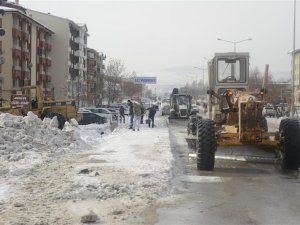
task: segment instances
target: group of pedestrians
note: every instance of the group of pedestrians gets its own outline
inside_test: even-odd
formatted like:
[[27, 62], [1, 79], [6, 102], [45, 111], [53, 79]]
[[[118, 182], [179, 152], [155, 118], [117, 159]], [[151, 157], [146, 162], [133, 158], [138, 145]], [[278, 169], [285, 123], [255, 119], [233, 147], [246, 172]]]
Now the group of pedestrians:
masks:
[[[140, 103], [135, 101], [128, 100], [127, 102], [129, 109], [130, 125], [129, 129], [132, 129], [133, 131], [137, 130], [138, 132], [140, 129], [140, 124], [143, 124], [144, 118], [145, 110], [144, 106]], [[156, 110], [155, 106], [153, 106], [146, 109], [150, 112], [148, 112], [148, 119], [146, 120], [148, 123], [149, 127], [154, 127], [154, 119], [156, 112]], [[122, 106], [121, 105], [120, 112], [120, 123], [125, 123], [125, 108]]]

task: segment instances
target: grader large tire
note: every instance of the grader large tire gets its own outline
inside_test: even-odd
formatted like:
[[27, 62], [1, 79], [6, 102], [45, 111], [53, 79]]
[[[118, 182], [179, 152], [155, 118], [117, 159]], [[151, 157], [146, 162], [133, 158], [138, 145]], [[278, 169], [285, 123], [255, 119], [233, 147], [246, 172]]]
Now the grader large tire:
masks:
[[200, 170], [206, 170], [210, 171], [214, 169], [215, 157], [215, 153], [217, 149], [217, 145], [215, 133], [215, 124], [212, 120], [206, 119], [199, 119], [197, 125], [197, 139], [196, 143], [197, 157], [197, 169]]
[[279, 132], [280, 136], [281, 152], [281, 166], [283, 169], [292, 170], [297, 170], [300, 166], [300, 124], [298, 120], [292, 119], [283, 119], [280, 124]]
[[66, 121], [66, 120], [63, 115], [60, 114], [55, 112], [50, 112], [52, 113], [48, 113], [45, 117], [52, 119], [53, 118], [56, 116], [59, 124], [58, 127], [58, 128], [62, 130]]

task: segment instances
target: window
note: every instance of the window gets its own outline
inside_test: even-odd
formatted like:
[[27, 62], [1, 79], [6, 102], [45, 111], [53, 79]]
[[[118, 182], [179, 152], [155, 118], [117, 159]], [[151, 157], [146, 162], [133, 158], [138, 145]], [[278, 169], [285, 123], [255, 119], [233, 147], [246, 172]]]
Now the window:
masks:
[[218, 82], [227, 83], [242, 83], [246, 82], [246, 59], [226, 58], [219, 58], [217, 62], [217, 76]]

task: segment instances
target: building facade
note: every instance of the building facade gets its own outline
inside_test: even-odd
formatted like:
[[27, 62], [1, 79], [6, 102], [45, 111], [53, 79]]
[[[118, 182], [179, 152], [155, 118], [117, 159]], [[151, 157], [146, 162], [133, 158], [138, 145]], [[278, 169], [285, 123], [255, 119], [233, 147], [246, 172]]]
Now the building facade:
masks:
[[55, 33], [52, 38], [53, 47], [52, 48], [52, 65], [56, 65], [51, 68], [53, 89], [55, 94], [55, 98], [72, 98], [76, 99], [77, 105], [80, 107], [87, 106], [86, 98], [87, 100], [87, 42], [88, 32], [86, 24], [78, 24], [70, 20], [52, 15], [28, 9], [27, 10], [27, 15], [48, 27]]
[[104, 81], [103, 82], [105, 66], [104, 65], [104, 61], [107, 57], [102, 53], [100, 53], [93, 49], [88, 48], [88, 55], [87, 60], [88, 64], [87, 75], [88, 75], [87, 80], [87, 101], [89, 106], [91, 105], [95, 105], [102, 104], [103, 95]]
[[0, 9], [5, 11], [4, 15], [0, 18], [0, 27], [5, 30], [5, 35], [0, 37], [0, 45], [5, 61], [0, 67], [0, 77], [1, 97], [5, 99], [9, 99], [11, 94], [21, 89], [21, 87], [31, 85], [41, 85], [43, 93], [45, 98], [52, 98], [53, 94], [53, 90], [50, 88], [52, 77], [50, 72], [52, 63], [51, 54], [52, 45], [51, 42], [51, 36], [53, 35], [53, 31], [38, 22], [25, 14], [23, 11], [15, 8], [11, 8], [0, 5]]

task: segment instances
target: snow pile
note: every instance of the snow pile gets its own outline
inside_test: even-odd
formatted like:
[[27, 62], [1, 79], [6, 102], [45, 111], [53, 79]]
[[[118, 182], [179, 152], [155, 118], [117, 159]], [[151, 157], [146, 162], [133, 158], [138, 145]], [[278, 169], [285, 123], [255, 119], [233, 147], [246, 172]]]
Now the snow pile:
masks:
[[[156, 128], [149, 128], [146, 124], [141, 127], [140, 131], [133, 131], [122, 125], [109, 134], [99, 137], [99, 132], [90, 130], [86, 138], [90, 142], [94, 142], [95, 150], [82, 153], [85, 157], [84, 163], [76, 167], [72, 185], [64, 193], [60, 198], [75, 201], [74, 205], [80, 204], [81, 211], [85, 209], [86, 204], [81, 205], [81, 202], [87, 199], [99, 201], [108, 206], [114, 204], [115, 200], [119, 202], [117, 208], [120, 210], [128, 211], [128, 207], [136, 207], [140, 208], [147, 207], [154, 202], [170, 195], [173, 191], [170, 181], [174, 159], [171, 151], [169, 134], [165, 119], [161, 117], [156, 117]], [[101, 212], [93, 208], [94, 211], [103, 215], [112, 209], [108, 207], [106, 212], [102, 207]], [[86, 133], [82, 131], [81, 134]]]
[[[133, 131], [128, 129], [128, 124], [119, 125], [112, 133], [110, 124], [80, 126], [74, 121], [67, 122], [62, 130], [57, 129], [57, 118], [42, 120], [30, 112], [24, 117], [7, 114], [0, 114], [0, 204], [1, 220], [19, 225], [26, 220], [30, 224], [57, 224], [57, 218], [61, 219], [59, 224], [76, 224], [92, 210], [107, 224], [122, 224], [122, 221], [131, 219], [135, 220], [135, 216], [158, 201], [162, 201], [174, 192], [170, 183], [172, 168], [174, 161], [171, 151], [169, 133], [165, 119], [159, 116], [155, 118], [155, 128], [150, 128], [145, 124], [141, 126], [140, 131]], [[12, 219], [11, 215], [19, 215]], [[67, 205], [69, 210], [63, 207]], [[1, 207], [6, 210], [1, 211]]]
[[67, 122], [64, 130], [60, 130], [57, 128], [58, 124], [56, 117], [52, 119], [46, 118], [43, 121], [30, 111], [26, 117], [12, 115], [5, 113], [0, 115], [0, 173], [13, 174], [25, 173], [36, 165], [42, 163], [49, 154], [58, 153], [62, 153], [68, 151], [73, 151], [83, 147], [84, 143], [80, 138], [78, 131]]

